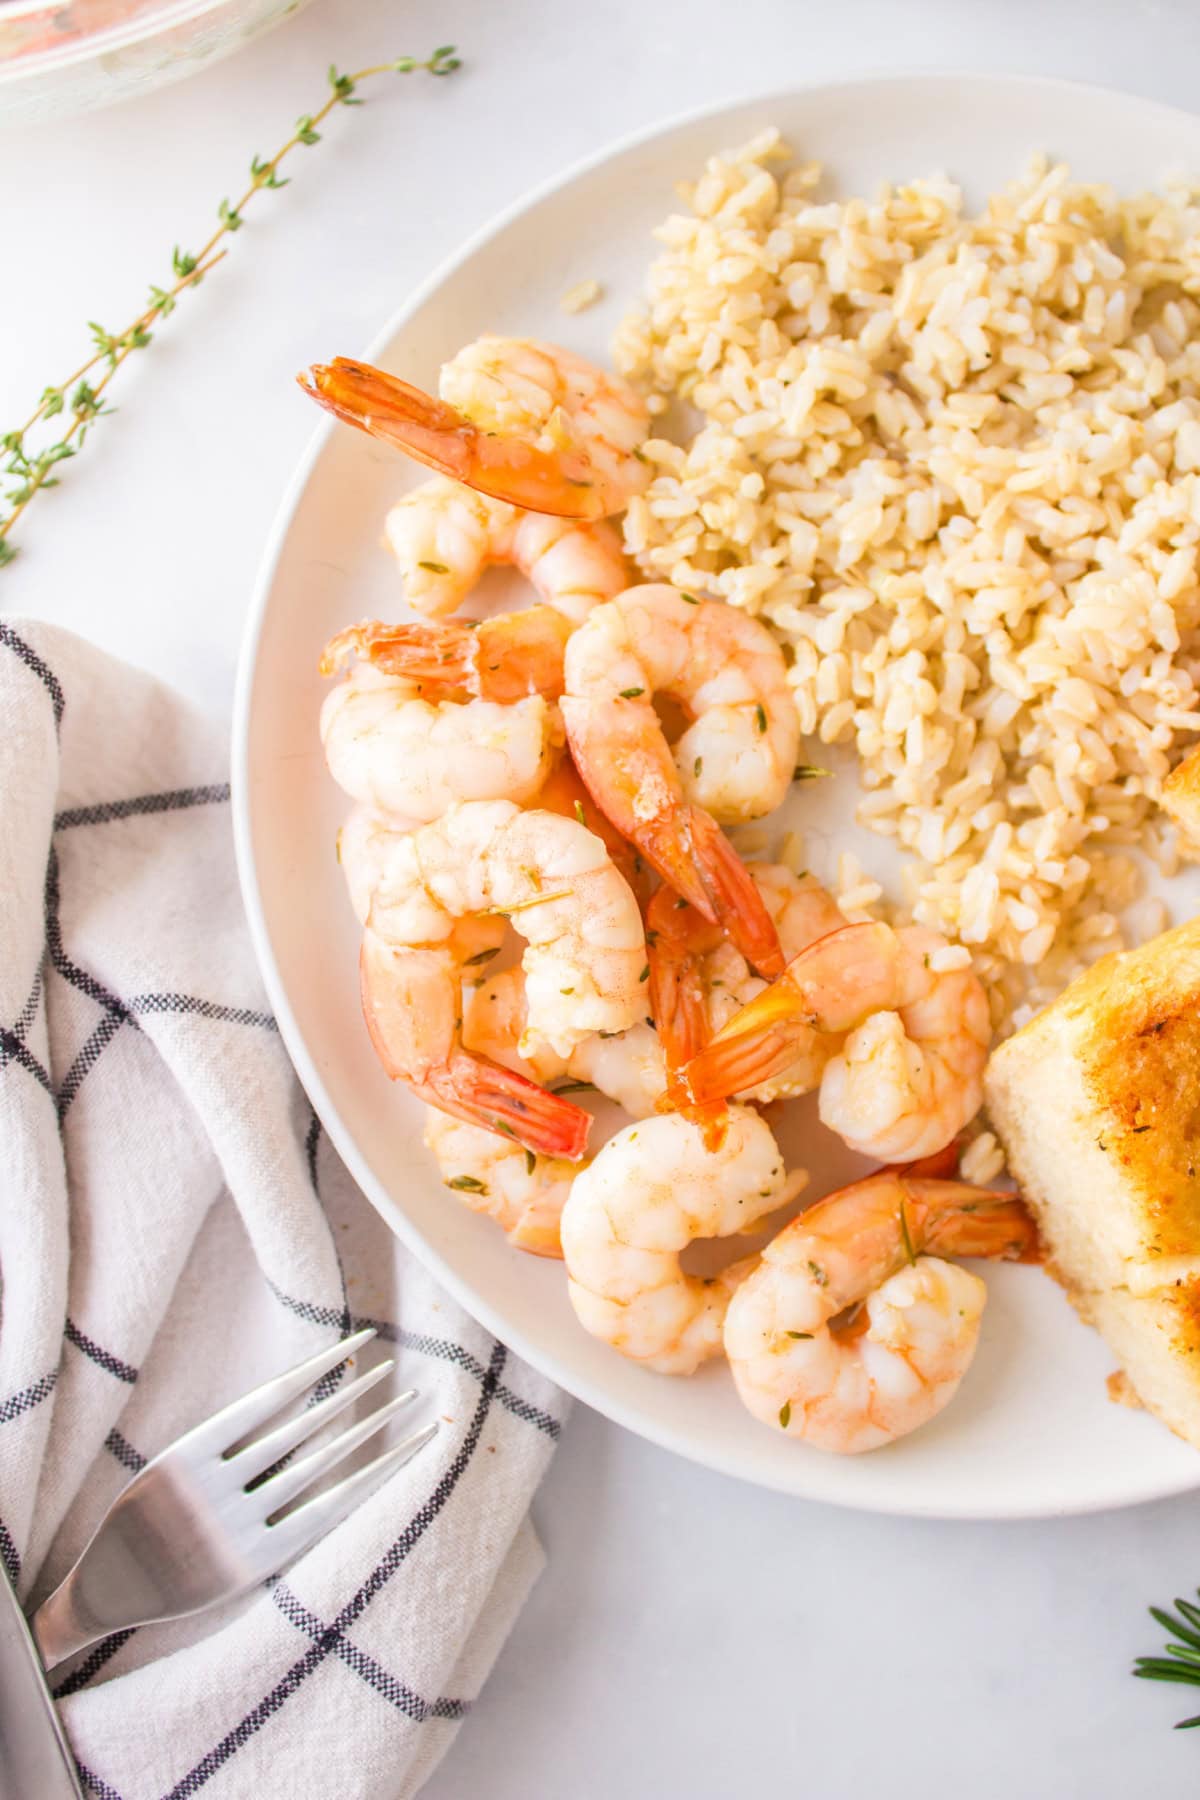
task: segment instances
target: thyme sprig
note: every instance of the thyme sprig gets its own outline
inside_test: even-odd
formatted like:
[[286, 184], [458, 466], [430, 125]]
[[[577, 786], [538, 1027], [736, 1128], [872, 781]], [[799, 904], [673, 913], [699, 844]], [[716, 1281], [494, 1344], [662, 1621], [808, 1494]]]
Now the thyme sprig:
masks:
[[[124, 330], [113, 334], [96, 321], [89, 321], [93, 353], [59, 384], [47, 387], [23, 424], [0, 435], [3, 473], [14, 479], [3, 494], [4, 510], [0, 512], [0, 569], [17, 556], [11, 533], [37, 493], [59, 484], [59, 466], [78, 454], [96, 420], [113, 410], [103, 397], [128, 356], [152, 343], [153, 328], [173, 312], [182, 294], [199, 284], [228, 253], [223, 241], [242, 227], [246, 208], [260, 191], [284, 188], [291, 179], [278, 176], [281, 163], [298, 147], [310, 147], [322, 141], [318, 128], [336, 107], [362, 105], [359, 85], [378, 75], [424, 73], [443, 78], [461, 66], [453, 46], [442, 46], [424, 60], [406, 56], [345, 74], [331, 65], [328, 74], [329, 93], [319, 108], [298, 118], [294, 132], [270, 158], [251, 157], [249, 185], [235, 202], [223, 197], [217, 210], [218, 224], [200, 249], [193, 254], [176, 246], [172, 255], [173, 280], [169, 286], [150, 285], [149, 302]], [[36, 448], [26, 440], [36, 428], [59, 416], [71, 421], [55, 440]]]
[[[1151, 1615], [1170, 1635], [1174, 1641], [1165, 1646], [1166, 1656], [1141, 1656], [1136, 1659], [1133, 1672], [1138, 1678], [1200, 1686], [1200, 1608], [1184, 1599], [1175, 1598], [1176, 1614], [1154, 1606], [1149, 1609]], [[1200, 1727], [1200, 1713], [1176, 1721], [1176, 1729]]]

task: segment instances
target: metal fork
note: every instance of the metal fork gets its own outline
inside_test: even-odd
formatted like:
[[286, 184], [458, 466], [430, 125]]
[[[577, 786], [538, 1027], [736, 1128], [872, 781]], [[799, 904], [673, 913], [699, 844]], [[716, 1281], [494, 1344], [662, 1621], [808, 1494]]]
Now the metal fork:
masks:
[[363, 1329], [248, 1393], [182, 1436], [146, 1464], [117, 1498], [71, 1571], [35, 1614], [30, 1624], [46, 1670], [118, 1629], [186, 1616], [241, 1593], [279, 1569], [346, 1517], [385, 1471], [400, 1467], [429, 1442], [439, 1427], [432, 1422], [322, 1494], [285, 1511], [316, 1480], [384, 1426], [396, 1412], [416, 1398], [416, 1389], [401, 1393], [328, 1444], [276, 1471], [274, 1466], [393, 1371], [395, 1361], [386, 1360], [330, 1397], [257, 1438], [250, 1435], [376, 1336], [374, 1329]]

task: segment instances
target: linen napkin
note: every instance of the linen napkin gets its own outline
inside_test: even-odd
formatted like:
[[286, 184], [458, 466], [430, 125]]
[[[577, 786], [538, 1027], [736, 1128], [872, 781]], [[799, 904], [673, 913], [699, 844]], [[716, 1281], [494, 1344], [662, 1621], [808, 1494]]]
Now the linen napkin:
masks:
[[[442, 1755], [479, 1690], [542, 1564], [527, 1508], [559, 1434], [564, 1398], [462, 1312], [388, 1231], [342, 1169], [290, 1067], [260, 986], [235, 884], [223, 740], [176, 695], [66, 632], [35, 622], [0, 623], [0, 1143], [0, 1558], [28, 1608], [63, 1576], [115, 1494], [149, 1456], [216, 1407], [366, 1322], [379, 1328], [355, 1372], [390, 1354], [400, 1363], [394, 1381], [422, 1393], [372, 1446], [394, 1442], [431, 1417], [443, 1422], [435, 1441], [282, 1575], [216, 1613], [114, 1636], [55, 1673], [53, 1684], [86, 1789], [106, 1800], [182, 1800], [185, 1795], [320, 1795], [322, 1800], [390, 1800], [415, 1793]], [[372, 1409], [394, 1389], [387, 1380], [362, 1403]]]

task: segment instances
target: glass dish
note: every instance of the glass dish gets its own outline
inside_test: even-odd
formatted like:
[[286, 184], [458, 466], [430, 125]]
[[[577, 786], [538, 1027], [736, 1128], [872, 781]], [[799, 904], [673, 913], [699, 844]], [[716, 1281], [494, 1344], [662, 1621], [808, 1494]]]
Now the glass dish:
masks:
[[81, 112], [175, 81], [232, 51], [306, 5], [308, 0], [10, 0], [0, 8], [0, 125], [26, 125]]

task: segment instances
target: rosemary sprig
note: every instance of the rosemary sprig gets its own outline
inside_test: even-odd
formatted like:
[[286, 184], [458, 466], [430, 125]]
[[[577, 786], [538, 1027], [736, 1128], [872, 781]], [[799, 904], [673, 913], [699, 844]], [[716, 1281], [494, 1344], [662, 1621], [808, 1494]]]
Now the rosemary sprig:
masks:
[[[88, 322], [94, 346], [92, 354], [60, 384], [44, 388], [39, 401], [23, 424], [0, 435], [3, 472], [16, 480], [2, 496], [7, 508], [0, 513], [0, 569], [15, 558], [17, 550], [12, 541], [13, 529], [38, 492], [59, 485], [59, 465], [78, 454], [97, 418], [113, 410], [102, 398], [128, 355], [151, 344], [154, 326], [172, 312], [182, 294], [199, 283], [228, 253], [222, 241], [242, 227], [246, 207], [260, 191], [289, 185], [277, 175], [280, 165], [298, 146], [311, 147], [321, 140], [320, 126], [336, 106], [360, 106], [359, 85], [370, 78], [389, 73], [406, 75], [422, 71], [442, 78], [461, 66], [453, 46], [443, 46], [423, 60], [407, 56], [342, 75], [332, 64], [328, 72], [329, 95], [318, 109], [297, 119], [295, 130], [271, 158], [252, 157], [249, 186], [234, 203], [225, 197], [218, 206], [218, 225], [197, 253], [173, 250], [171, 286], [150, 286], [148, 303], [127, 328], [115, 335], [96, 322]], [[62, 414], [71, 420], [58, 438], [37, 449], [26, 441], [36, 427]], [[89, 379], [101, 367], [99, 379]]]
[[[1184, 1599], [1175, 1598], [1176, 1614], [1153, 1606], [1149, 1609], [1151, 1616], [1176, 1640], [1165, 1646], [1166, 1656], [1141, 1656], [1136, 1659], [1133, 1672], [1138, 1678], [1200, 1686], [1200, 1608]], [[1200, 1713], [1177, 1721], [1176, 1729], [1200, 1727]]]

